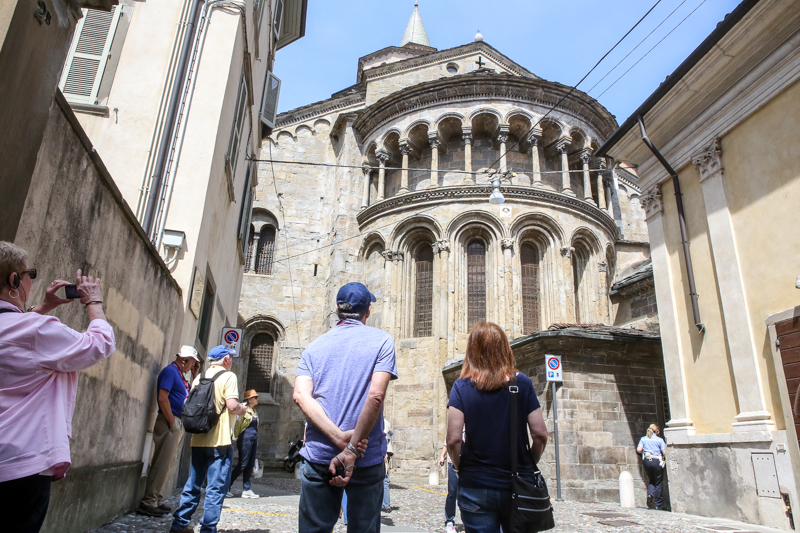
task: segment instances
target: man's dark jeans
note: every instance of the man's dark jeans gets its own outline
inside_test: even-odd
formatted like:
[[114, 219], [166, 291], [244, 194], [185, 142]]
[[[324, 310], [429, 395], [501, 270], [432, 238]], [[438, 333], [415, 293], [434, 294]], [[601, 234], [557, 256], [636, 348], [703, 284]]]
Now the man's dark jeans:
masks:
[[501, 529], [505, 532], [510, 531], [511, 505], [511, 491], [483, 488], [476, 488], [459, 486], [458, 501], [461, 517], [466, 533], [498, 533]]
[[219, 521], [224, 499], [229, 487], [229, 479], [231, 468], [233, 449], [231, 445], [216, 447], [192, 447], [191, 468], [190, 475], [183, 490], [179, 507], [175, 512], [171, 530], [182, 530], [188, 527], [192, 516], [200, 502], [202, 484], [206, 481], [206, 495], [204, 505], [204, 515], [200, 522], [201, 528], [200, 533], [216, 533], [216, 526]]
[[38, 533], [45, 519], [49, 504], [52, 477], [37, 474], [18, 479], [0, 482], [0, 511], [2, 515], [2, 531], [9, 533]]
[[[330, 485], [321, 478], [321, 472], [328, 469], [329, 465], [312, 463], [304, 460], [301, 467], [301, 494], [299, 508], [299, 533], [331, 533], [338, 519], [344, 489]], [[373, 466], [355, 468], [347, 485], [348, 501], [348, 532], [367, 533], [378, 533], [380, 529], [380, 517], [385, 473], [384, 462]]]
[[455, 521], [456, 508], [456, 504], [458, 493], [458, 476], [452, 464], [448, 462], [448, 491], [445, 506], [445, 511], [446, 521]]

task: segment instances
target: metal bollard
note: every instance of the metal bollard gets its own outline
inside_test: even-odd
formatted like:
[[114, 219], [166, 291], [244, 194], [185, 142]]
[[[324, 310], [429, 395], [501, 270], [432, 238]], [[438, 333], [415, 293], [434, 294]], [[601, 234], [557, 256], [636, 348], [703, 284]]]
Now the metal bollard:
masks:
[[620, 505], [624, 508], [634, 508], [635, 504], [634, 483], [632, 474], [627, 471], [622, 471], [619, 477], [619, 483]]

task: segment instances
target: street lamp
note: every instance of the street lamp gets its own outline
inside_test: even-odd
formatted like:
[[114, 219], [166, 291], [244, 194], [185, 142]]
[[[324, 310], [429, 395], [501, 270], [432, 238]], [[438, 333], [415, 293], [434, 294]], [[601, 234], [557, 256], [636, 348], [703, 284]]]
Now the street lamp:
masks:
[[489, 197], [489, 203], [494, 204], [501, 204], [505, 202], [505, 199], [500, 189], [500, 177], [496, 174], [491, 177], [491, 181], [493, 190]]

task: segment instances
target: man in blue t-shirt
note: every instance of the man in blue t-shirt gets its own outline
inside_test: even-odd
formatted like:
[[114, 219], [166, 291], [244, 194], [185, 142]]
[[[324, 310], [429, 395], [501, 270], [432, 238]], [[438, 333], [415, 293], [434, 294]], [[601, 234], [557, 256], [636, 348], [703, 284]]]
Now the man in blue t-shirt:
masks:
[[141, 514], [158, 517], [170, 512], [171, 508], [163, 503], [163, 489], [184, 433], [181, 418], [182, 410], [189, 391], [189, 384], [184, 375], [199, 360], [197, 350], [190, 346], [183, 346], [173, 362], [168, 365], [160, 372], [157, 382], [157, 395], [158, 411], [153, 432], [153, 456], [148, 473], [148, 478], [143, 498], [137, 511]]
[[383, 403], [389, 380], [397, 379], [394, 340], [388, 333], [365, 325], [375, 296], [361, 283], [347, 283], [337, 293], [337, 313], [339, 320], [335, 327], [309, 344], [303, 353], [297, 369], [293, 398], [308, 419], [305, 444], [300, 453], [304, 459], [301, 469], [301, 495], [299, 509], [299, 533], [331, 533], [338, 519], [343, 490], [347, 485], [349, 527], [357, 531], [379, 531], [385, 472], [383, 461], [387, 448], [383, 425]]

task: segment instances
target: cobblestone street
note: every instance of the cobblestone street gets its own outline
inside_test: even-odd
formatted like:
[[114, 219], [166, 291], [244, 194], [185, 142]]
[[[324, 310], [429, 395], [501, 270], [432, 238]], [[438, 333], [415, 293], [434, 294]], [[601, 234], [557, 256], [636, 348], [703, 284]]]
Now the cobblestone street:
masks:
[[[778, 530], [718, 519], [711, 519], [643, 509], [621, 509], [617, 504], [577, 502], [556, 502], [555, 506], [556, 526], [555, 532], [588, 532], [597, 533], [618, 531], [627, 533], [678, 532], [709, 533], [772, 533]], [[260, 499], [241, 499], [241, 483], [235, 484], [233, 491], [236, 497], [226, 499], [219, 527], [220, 532], [237, 533], [292, 533], [297, 531], [297, 511], [301, 481], [283, 477], [265, 477], [254, 481], [253, 490], [260, 495]], [[394, 479], [391, 485], [392, 512], [382, 514], [382, 531], [393, 533], [444, 532], [444, 520], [443, 511], [446, 494], [446, 485], [430, 486], [422, 478]], [[124, 533], [169, 532], [172, 514], [160, 518], [150, 518], [132, 512], [99, 529], [93, 533]], [[333, 533], [346, 533], [346, 527], [340, 518]], [[170, 498], [168, 504], [176, 507], [179, 497]], [[201, 518], [201, 510], [195, 513], [193, 525]], [[461, 533], [464, 529], [457, 515], [457, 529]]]

